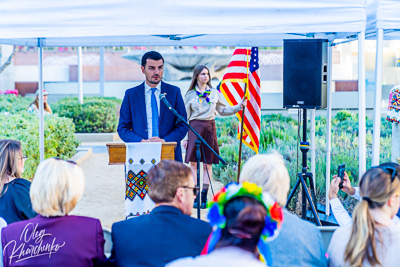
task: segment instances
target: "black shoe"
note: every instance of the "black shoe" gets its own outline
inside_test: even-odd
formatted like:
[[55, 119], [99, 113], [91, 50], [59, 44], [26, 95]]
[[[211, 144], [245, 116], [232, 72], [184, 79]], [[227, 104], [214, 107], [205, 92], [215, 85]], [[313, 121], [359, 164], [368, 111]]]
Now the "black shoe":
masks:
[[194, 201], [193, 208], [196, 209], [198, 208], [199, 202], [198, 204], [198, 199], [196, 196], [196, 199]]
[[201, 209], [206, 209], [207, 207], [207, 196], [208, 190], [206, 191], [207, 190], [203, 190], [201, 193]]

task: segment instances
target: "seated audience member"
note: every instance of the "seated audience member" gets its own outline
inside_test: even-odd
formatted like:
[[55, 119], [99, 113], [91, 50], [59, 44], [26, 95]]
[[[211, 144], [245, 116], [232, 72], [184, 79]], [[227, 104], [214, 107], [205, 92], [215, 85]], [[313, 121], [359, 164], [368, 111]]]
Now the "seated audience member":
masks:
[[0, 216], [0, 267], [3, 267], [3, 251], [1, 241], [1, 229], [7, 226], [7, 225], [6, 221], [2, 218]]
[[[329, 194], [328, 192], [332, 212], [336, 220], [341, 227], [351, 225], [353, 221], [348, 212], [347, 212], [337, 196], [339, 191], [339, 186], [341, 179], [335, 175], [331, 181], [331, 184], [329, 190]], [[359, 189], [358, 187], [352, 187], [350, 180], [347, 173], [345, 171], [342, 191], [353, 197], [358, 200], [360, 200]], [[397, 177], [400, 178], [399, 173], [400, 175], [400, 165], [396, 163], [388, 162], [387, 163], [383, 163], [379, 166], [387, 168], [394, 172]], [[399, 214], [400, 216], [400, 209], [396, 216], [392, 219], [396, 223], [400, 223]]]
[[249, 267], [264, 267], [271, 264], [271, 260], [269, 251], [268, 240], [274, 238], [278, 235], [282, 220], [282, 209], [269, 195], [261, 193], [263, 189], [252, 183], [246, 182], [242, 184], [230, 183], [219, 191], [215, 196], [211, 204], [208, 215], [211, 226], [213, 226], [213, 232], [210, 236], [203, 250], [202, 255], [195, 258], [190, 258], [180, 259], [165, 266], [169, 267], [240, 267], [244, 266]]
[[24, 164], [26, 157], [23, 156], [21, 145], [19, 141], [9, 140], [0, 140], [0, 216], [9, 224], [15, 222], [29, 219], [35, 217], [37, 214], [33, 211], [29, 193], [31, 183], [22, 177], [22, 173], [24, 172]]
[[388, 267], [393, 266], [398, 266], [400, 261], [400, 255], [398, 252], [400, 244], [400, 225], [393, 222], [392, 219], [399, 210], [400, 203], [400, 181], [393, 172], [383, 167], [380, 166], [369, 169], [362, 177], [359, 184], [361, 200], [357, 205], [353, 213], [353, 225], [342, 227], [335, 231], [332, 237], [328, 250], [330, 266], [376, 266], [376, 265]]
[[[279, 236], [274, 240], [269, 243], [272, 256], [272, 266], [327, 266], [324, 246], [320, 232], [317, 227], [309, 222], [302, 220], [295, 215], [283, 209], [284, 221]], [[240, 182], [248, 181], [256, 184], [262, 188], [264, 192], [268, 193], [283, 207], [286, 205], [287, 197], [290, 185], [290, 179], [282, 157], [278, 152], [270, 154], [261, 154], [254, 156], [247, 161], [244, 165], [240, 175]]]
[[169, 262], [178, 258], [199, 255], [206, 242], [208, 237], [211, 232], [211, 227], [205, 222], [191, 217], [193, 204], [198, 188], [195, 188], [190, 168], [179, 162], [168, 160], [164, 160], [159, 163], [150, 169], [147, 176], [148, 180], [148, 193], [156, 205], [152, 212], [148, 215], [144, 215], [113, 224], [112, 229], [112, 237], [113, 245], [109, 262], [115, 266], [164, 266]]
[[104, 252], [104, 241], [102, 228], [99, 220], [81, 216], [68, 216], [69, 212], [73, 209], [83, 195], [84, 189], [84, 175], [82, 169], [72, 162], [56, 158], [51, 158], [40, 163], [37, 170], [31, 186], [30, 195], [34, 209], [39, 215], [32, 219], [11, 224], [2, 229], [1, 236], [2, 246], [4, 250], [3, 263], [5, 267], [22, 266], [67, 266], [82, 267], [99, 266], [107, 261]]

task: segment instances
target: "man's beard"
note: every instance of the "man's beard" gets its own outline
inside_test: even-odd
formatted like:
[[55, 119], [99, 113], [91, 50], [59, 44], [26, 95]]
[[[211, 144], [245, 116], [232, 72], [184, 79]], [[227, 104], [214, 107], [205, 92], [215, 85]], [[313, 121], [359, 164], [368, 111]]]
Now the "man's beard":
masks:
[[157, 79], [160, 79], [157, 81], [153, 81], [153, 78], [150, 78], [150, 81], [148, 78], [147, 80], [149, 83], [157, 85], [161, 80], [161, 77]]

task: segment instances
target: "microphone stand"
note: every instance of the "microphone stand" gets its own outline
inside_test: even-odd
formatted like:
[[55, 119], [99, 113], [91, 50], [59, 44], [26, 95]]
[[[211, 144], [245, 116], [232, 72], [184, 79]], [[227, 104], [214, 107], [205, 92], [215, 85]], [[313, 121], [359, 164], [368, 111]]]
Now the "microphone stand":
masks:
[[[165, 97], [165, 95], [164, 94], [160, 94], [160, 99], [174, 115], [178, 118], [178, 122], [181, 121], [196, 135], [197, 139], [195, 142], [196, 148], [197, 170], [197, 186], [200, 187], [200, 158], [201, 160], [200, 145], [201, 143], [207, 147], [217, 156], [221, 163], [225, 165], [227, 164], [225, 160], [217, 153], [212, 149], [210, 145], [206, 142], [194, 128], [173, 108]], [[200, 190], [198, 190], [197, 195], [198, 204], [199, 204], [197, 208], [197, 218], [200, 219]]]

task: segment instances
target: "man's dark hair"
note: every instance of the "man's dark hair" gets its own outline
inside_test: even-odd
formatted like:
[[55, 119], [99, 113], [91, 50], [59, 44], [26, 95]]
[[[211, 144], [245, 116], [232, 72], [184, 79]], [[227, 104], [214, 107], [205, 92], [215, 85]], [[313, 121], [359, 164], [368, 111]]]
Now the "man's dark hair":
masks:
[[156, 61], [161, 59], [163, 62], [164, 64], [164, 60], [161, 54], [155, 51], [149, 51], [144, 54], [142, 58], [141, 64], [144, 68], [146, 65], [147, 58], [148, 59], [156, 60]]

